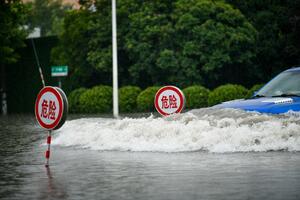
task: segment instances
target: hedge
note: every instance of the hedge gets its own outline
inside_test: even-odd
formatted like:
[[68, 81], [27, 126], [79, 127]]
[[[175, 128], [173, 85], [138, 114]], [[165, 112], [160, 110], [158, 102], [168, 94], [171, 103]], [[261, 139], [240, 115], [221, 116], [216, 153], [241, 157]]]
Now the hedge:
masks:
[[71, 113], [82, 113], [82, 107], [80, 103], [80, 97], [83, 93], [87, 91], [87, 89], [85, 88], [79, 88], [74, 90], [68, 95], [69, 111]]
[[132, 112], [137, 111], [137, 98], [139, 94], [140, 94], [142, 90], [138, 87], [134, 86], [125, 86], [119, 89], [119, 103], [120, 111], [123, 112]]
[[[193, 108], [199, 108], [214, 105], [226, 101], [243, 98], [247, 97], [259, 88], [263, 85], [261, 84], [253, 86], [249, 91], [244, 87], [240, 85], [227, 84], [218, 87], [211, 91], [200, 85], [196, 85], [185, 88], [183, 92], [186, 98], [186, 108], [192, 109]], [[90, 89], [80, 88], [71, 92], [68, 98], [71, 113], [104, 113], [112, 111], [112, 86], [96, 86]], [[154, 103], [154, 98], [156, 93], [161, 87], [157, 86], [149, 87], [142, 91], [139, 87], [133, 86], [126, 86], [119, 89], [119, 94], [120, 112], [134, 112], [138, 111], [145, 112], [150, 112], [155, 110]]]
[[144, 112], [154, 111], [154, 100], [156, 92], [162, 87], [154, 86], [153, 87], [149, 87], [140, 93], [137, 98], [137, 107], [139, 111]]
[[112, 87], [108, 86], [102, 86], [96, 86], [90, 89], [89, 89], [80, 96], [79, 101], [79, 102], [82, 107], [82, 111], [86, 113], [102, 113], [111, 112], [112, 110]]
[[188, 87], [182, 90], [185, 96], [186, 100], [186, 105], [185, 103], [186, 108], [191, 108], [189, 109], [196, 108], [207, 107], [208, 105], [208, 96], [210, 91], [206, 88], [200, 85], [196, 85]]
[[212, 91], [209, 95], [208, 102], [209, 106], [210, 106], [223, 102], [235, 99], [238, 99], [245, 98], [248, 93], [248, 90], [244, 87], [240, 85], [231, 84], [227, 84], [218, 87]]

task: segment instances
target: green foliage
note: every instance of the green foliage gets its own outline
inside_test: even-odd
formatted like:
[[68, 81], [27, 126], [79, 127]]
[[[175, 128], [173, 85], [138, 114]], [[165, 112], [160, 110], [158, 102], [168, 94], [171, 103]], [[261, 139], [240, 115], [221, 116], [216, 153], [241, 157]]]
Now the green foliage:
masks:
[[174, 13], [176, 40], [183, 56], [180, 60], [185, 60], [190, 59], [192, 64], [186, 67], [196, 66], [196, 70], [191, 73], [196, 74], [204, 74], [207, 80], [207, 84], [211, 87], [222, 84], [225, 82], [233, 82], [240, 83], [245, 81], [245, 77], [249, 79], [248, 74], [252, 61], [256, 54], [255, 47], [257, 32], [241, 12], [230, 5], [222, 1], [194, 0], [177, 0]]
[[119, 89], [119, 101], [120, 111], [123, 112], [133, 112], [137, 110], [137, 98], [139, 94], [140, 94], [142, 90], [138, 87], [134, 86], [125, 86]]
[[189, 109], [196, 108], [207, 107], [208, 105], [208, 100], [209, 90], [202, 86], [198, 85], [196, 85], [188, 87], [182, 90], [185, 96], [186, 100], [186, 108], [191, 108]]
[[154, 100], [156, 92], [162, 87], [154, 86], [153, 87], [149, 87], [147, 88], [138, 95], [137, 100], [137, 107], [139, 111], [145, 112], [154, 111], [155, 107], [154, 104]]
[[80, 98], [83, 93], [87, 91], [87, 89], [85, 88], [79, 88], [74, 90], [68, 95], [69, 111], [71, 113], [82, 113], [82, 107], [80, 103]]
[[[109, 73], [111, 72], [112, 61], [112, 57], [111, 32], [111, 8], [110, 10], [111, 2], [109, 1], [97, 1], [95, 5], [98, 12], [89, 15], [91, 16], [87, 29], [88, 28], [90, 35], [89, 41], [87, 45], [89, 50], [87, 56], [87, 60], [97, 71]], [[121, 27], [118, 27], [118, 31], [120, 31]]]
[[244, 87], [240, 85], [228, 84], [217, 87], [216, 89], [215, 89], [209, 94], [208, 103], [210, 106], [223, 102], [231, 100], [245, 98], [248, 92], [248, 90]]
[[0, 61], [0, 65], [11, 64], [9, 63], [14, 63], [18, 60], [19, 56], [16, 52], [17, 48], [24, 46], [24, 40], [27, 34], [25, 30], [21, 28], [25, 23], [26, 11], [26, 7], [22, 3], [22, 1], [18, 0], [12, 1], [1, 1], [0, 4]]
[[[254, 46], [257, 34], [254, 28], [240, 12], [222, 1], [198, 0], [169, 0], [145, 1], [123, 0], [117, 3], [118, 15], [118, 54], [120, 66], [120, 85], [134, 84], [140, 86], [175, 84], [181, 87], [205, 83], [211, 87], [229, 80], [233, 82], [242, 82], [248, 75], [247, 70], [251, 69], [252, 59], [255, 55]], [[95, 2], [95, 12], [86, 9], [91, 1], [82, 1], [83, 8], [77, 11], [69, 12], [64, 21], [64, 32], [60, 39], [62, 44], [55, 52], [53, 61], [66, 64], [72, 67], [70, 71], [72, 82], [76, 82], [76, 87], [83, 85], [87, 87], [97, 84], [107, 84], [111, 82], [112, 49], [111, 42], [111, 5], [109, 1], [100, 0]]]
[[247, 96], [245, 97], [248, 98], [249, 98], [253, 96], [255, 92], [256, 92], [262, 88], [265, 84], [257, 84], [253, 86], [249, 89]]
[[270, 1], [264, 1], [252, 0], [248, 1], [232, 0], [225, 0], [229, 3], [241, 10], [241, 11], [249, 20], [258, 31], [258, 38], [256, 44], [257, 52], [257, 58], [251, 74], [253, 82], [251, 84], [260, 81], [265, 81], [271, 78], [278, 73], [285, 69], [295, 65], [299, 65], [300, 61], [300, 25], [299, 21], [300, 15], [300, 0]]
[[[88, 49], [86, 60], [93, 70], [94, 74], [97, 78], [96, 80], [100, 80], [102, 84], [106, 84], [111, 83], [112, 77], [111, 78], [112, 64], [112, 46], [111, 37], [112, 33], [111, 24], [111, 1], [101, 0], [97, 1], [84, 1], [84, 6], [89, 6], [91, 2], [95, 7], [95, 12], [88, 12], [90, 17], [88, 23], [86, 23], [86, 27], [88, 31], [88, 35], [89, 41], [85, 44]], [[135, 12], [138, 7], [138, 2], [134, 0], [123, 0], [117, 2], [117, 18], [118, 28], [117, 26], [118, 51], [119, 73], [123, 75], [119, 77], [119, 81], [120, 85], [126, 85], [135, 83], [129, 73], [128, 68], [131, 62], [128, 57], [128, 53], [125, 51], [124, 44], [127, 39], [126, 34], [130, 28], [130, 23], [129, 14]]]
[[133, 78], [141, 81], [145, 79], [145, 74], [148, 75], [146, 81], [151, 81], [152, 84], [161, 84], [172, 83], [180, 86], [201, 83], [203, 78], [200, 74], [204, 74], [212, 86], [222, 83], [220, 77], [231, 80], [232, 76], [233, 72], [239, 74], [239, 80], [232, 80], [236, 82], [241, 82], [244, 74], [246, 77], [248, 73], [238, 73], [247, 71], [253, 57], [255, 57], [255, 50], [254, 46], [257, 33], [254, 28], [240, 12], [229, 5], [221, 1], [197, 0], [178, 0], [176, 1], [147, 1], [142, 4], [137, 12], [129, 14], [131, 28], [126, 36], [126, 49], [130, 58], [134, 63], [130, 66], [129, 70]]
[[130, 28], [125, 36], [126, 38], [125, 48], [132, 63], [129, 67], [129, 71], [132, 76], [134, 81], [137, 82], [147, 83], [147, 85], [162, 84], [170, 83], [175, 84], [178, 79], [184, 78], [184, 74], [178, 77], [178, 73], [181, 73], [180, 67], [177, 56], [174, 51], [175, 50], [174, 31], [173, 23], [171, 17], [173, 10], [173, 1], [158, 0], [156, 1], [145, 1], [139, 5], [138, 9], [134, 12], [129, 13], [130, 24]]
[[111, 112], [112, 108], [112, 87], [108, 86], [96, 86], [90, 89], [89, 89], [81, 95], [79, 99], [79, 103], [82, 107], [82, 111], [85, 113], [104, 113]]
[[88, 63], [87, 59], [89, 49], [87, 44], [88, 44], [90, 39], [89, 34], [88, 26], [91, 16], [89, 12], [85, 10], [81, 10], [75, 11], [68, 12], [64, 19], [64, 29], [63, 33], [59, 37], [60, 43], [57, 47], [52, 50], [51, 55], [51, 60], [54, 65], [69, 65], [69, 75], [66, 79], [67, 90], [72, 90], [83, 86], [87, 87], [91, 87], [99, 83], [97, 80], [103, 79], [100, 75], [95, 79], [95, 71], [92, 66]]

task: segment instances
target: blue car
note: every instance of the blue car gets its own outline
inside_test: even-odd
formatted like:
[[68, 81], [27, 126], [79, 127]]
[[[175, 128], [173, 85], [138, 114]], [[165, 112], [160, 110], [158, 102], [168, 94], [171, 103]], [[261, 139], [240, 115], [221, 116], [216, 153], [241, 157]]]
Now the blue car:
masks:
[[277, 114], [285, 113], [289, 111], [300, 111], [300, 67], [296, 67], [287, 70], [281, 73], [274, 78], [264, 86], [249, 99], [234, 100], [232, 101], [224, 102], [213, 107], [216, 108], [231, 108], [240, 109], [248, 111], [254, 111], [262, 113], [266, 113]]

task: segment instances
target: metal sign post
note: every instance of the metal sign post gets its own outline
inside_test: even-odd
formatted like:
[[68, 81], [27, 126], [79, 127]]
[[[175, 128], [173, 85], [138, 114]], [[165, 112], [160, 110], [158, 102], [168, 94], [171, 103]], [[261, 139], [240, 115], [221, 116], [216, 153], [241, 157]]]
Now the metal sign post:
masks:
[[62, 84], [60, 76], [58, 79], [58, 87], [61, 88], [62, 88]]
[[50, 153], [51, 139], [51, 130], [48, 131], [47, 144], [48, 148], [47, 149], [46, 154], [45, 152], [46, 162], [45, 167], [49, 167], [49, 163]]
[[116, 0], [112, 0], [112, 34], [113, 52], [113, 113], [115, 118], [118, 118], [119, 116], [118, 90], [118, 67], [117, 48], [117, 31], [116, 6]]

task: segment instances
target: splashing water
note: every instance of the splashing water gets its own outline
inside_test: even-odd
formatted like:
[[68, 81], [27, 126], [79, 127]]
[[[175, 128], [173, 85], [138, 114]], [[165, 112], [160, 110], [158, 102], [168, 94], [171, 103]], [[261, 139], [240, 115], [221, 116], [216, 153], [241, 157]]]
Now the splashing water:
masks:
[[200, 151], [216, 152], [220, 153], [229, 152], [250, 152], [273, 151], [300, 151], [300, 112], [293, 112], [282, 115], [269, 115], [230, 109], [215, 109], [207, 108], [195, 110], [190, 112], [163, 118], [156, 118], [153, 116], [135, 119], [131, 118], [118, 119], [96, 118], [88, 118], [69, 121], [57, 133], [53, 143], [54, 145], [69, 146], [74, 146], [78, 148], [88, 148], [94, 150], [142, 151], [163, 152], [177, 152]]

